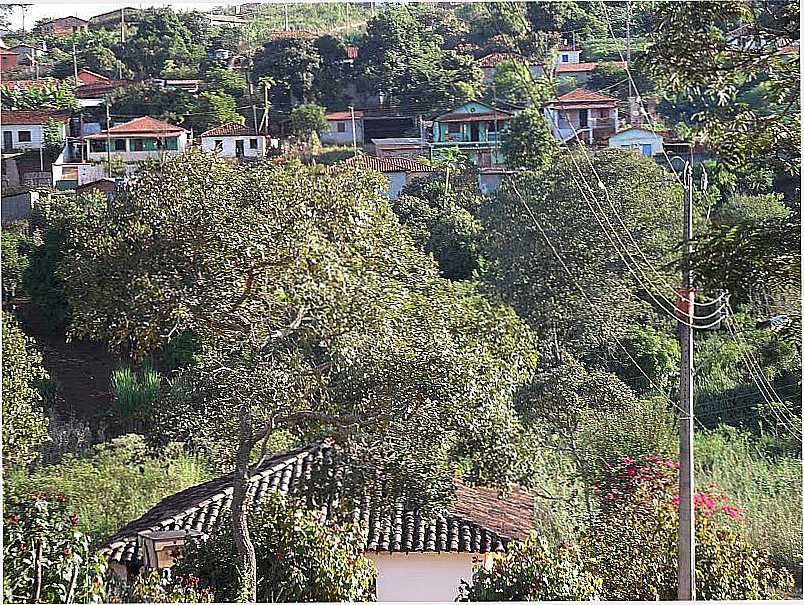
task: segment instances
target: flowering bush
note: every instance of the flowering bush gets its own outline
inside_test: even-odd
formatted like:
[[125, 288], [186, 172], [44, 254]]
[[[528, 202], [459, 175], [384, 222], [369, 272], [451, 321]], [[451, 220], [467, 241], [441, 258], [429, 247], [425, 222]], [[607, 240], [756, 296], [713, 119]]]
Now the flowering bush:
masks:
[[[588, 562], [603, 581], [603, 598], [613, 600], [674, 600], [677, 595], [678, 494], [676, 490], [678, 462], [653, 456], [644, 460], [622, 459], [618, 465], [604, 465], [603, 478], [593, 490], [600, 500], [600, 512], [581, 539], [581, 547]], [[774, 568], [767, 553], [754, 549], [747, 541], [741, 528], [741, 509], [729, 503], [728, 497], [717, 492], [714, 485], [694, 494], [696, 547], [696, 586], [698, 599], [764, 599], [781, 597], [793, 587], [789, 572]]]
[[151, 570], [136, 577], [130, 586], [125, 597], [121, 602], [134, 603], [210, 603], [214, 602], [214, 595], [210, 589], [200, 587], [200, 579], [194, 576], [170, 576], [170, 574], [162, 575], [159, 571]]
[[544, 540], [534, 534], [523, 543], [513, 543], [506, 553], [496, 553], [490, 558], [491, 563], [476, 567], [470, 584], [463, 580], [457, 601], [533, 601], [556, 600], [592, 600], [600, 594], [602, 584], [585, 567], [577, 548], [563, 543], [556, 549], [551, 549]]
[[[257, 580], [258, 600], [262, 602], [361, 601], [374, 600], [373, 585], [376, 571], [373, 563], [363, 555], [364, 537], [358, 525], [340, 526], [320, 523], [317, 514], [294, 504], [280, 494], [268, 493], [258, 512], [249, 517], [249, 530], [257, 555]], [[225, 520], [207, 540], [189, 543], [173, 570], [178, 575], [202, 577], [204, 585], [212, 589], [218, 602], [236, 601], [240, 587], [236, 553], [227, 511]]]
[[57, 603], [105, 601], [105, 576], [107, 572], [106, 560], [90, 549], [90, 538], [78, 529], [80, 519], [76, 513], [70, 512], [63, 494], [50, 499], [42, 492], [38, 492], [34, 497], [6, 503], [3, 530], [3, 586], [6, 602], [40, 602]]

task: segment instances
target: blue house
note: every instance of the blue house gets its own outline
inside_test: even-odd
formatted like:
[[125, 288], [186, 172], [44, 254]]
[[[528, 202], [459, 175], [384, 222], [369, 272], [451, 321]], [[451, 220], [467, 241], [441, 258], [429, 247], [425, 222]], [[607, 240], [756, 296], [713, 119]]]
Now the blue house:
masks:
[[475, 101], [471, 101], [445, 114], [435, 117], [433, 121], [433, 140], [432, 144], [433, 156], [437, 157], [440, 150], [451, 148], [457, 148], [468, 155], [478, 167], [488, 168], [505, 164], [505, 159], [500, 150], [502, 135], [515, 113]]

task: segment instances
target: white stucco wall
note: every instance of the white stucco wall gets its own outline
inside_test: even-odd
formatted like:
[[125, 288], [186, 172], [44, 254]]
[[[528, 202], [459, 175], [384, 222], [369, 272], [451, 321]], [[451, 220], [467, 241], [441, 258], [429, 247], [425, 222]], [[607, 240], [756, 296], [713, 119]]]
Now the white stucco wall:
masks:
[[576, 64], [580, 62], [580, 50], [560, 50], [556, 52], [556, 56], [555, 60], [556, 64], [567, 64], [572, 63]]
[[469, 553], [410, 553], [378, 554], [366, 553], [375, 562], [377, 569], [377, 600], [383, 602], [395, 601], [418, 602], [430, 601], [453, 602], [458, 594], [458, 589], [462, 579], [470, 580], [476, 555]]
[[[43, 146], [44, 138], [44, 125], [24, 125], [2, 124], [0, 128], [1, 133], [10, 132], [12, 137], [12, 148], [21, 150], [26, 149], [38, 149]], [[27, 142], [21, 142], [18, 134], [22, 131], [27, 131], [31, 133], [31, 141]], [[66, 124], [59, 123], [62, 138], [66, 137]], [[5, 133], [1, 138], [3, 146], [5, 146]]]
[[[258, 134], [258, 136], [233, 136], [211, 137], [201, 137], [201, 147], [204, 152], [214, 152], [216, 147], [216, 141], [221, 141], [222, 145], [219, 153], [224, 157], [236, 158], [236, 140], [243, 140], [243, 156], [252, 158], [264, 155], [266, 137]], [[250, 139], [257, 139], [257, 148], [253, 150], [250, 146]]]
[[[346, 120], [328, 120], [329, 130], [320, 132], [319, 137], [321, 143], [329, 145], [350, 145], [353, 143], [352, 130], [352, 122], [350, 118]], [[363, 143], [363, 124], [362, 119], [355, 119], [356, 141], [359, 145]], [[338, 124], [342, 124], [344, 128], [344, 132], [338, 132]]]
[[642, 145], [651, 145], [651, 151], [650, 156], [654, 156], [663, 152], [663, 141], [662, 137], [653, 132], [641, 130], [629, 130], [609, 137], [609, 147], [621, 149], [632, 149], [644, 154]]

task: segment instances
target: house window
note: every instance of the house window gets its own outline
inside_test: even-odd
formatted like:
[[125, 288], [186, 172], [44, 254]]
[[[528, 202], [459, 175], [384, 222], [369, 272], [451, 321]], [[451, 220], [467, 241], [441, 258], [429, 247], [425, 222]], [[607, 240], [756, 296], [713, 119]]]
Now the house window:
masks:
[[651, 157], [653, 155], [652, 152], [652, 145], [650, 144], [641, 144], [641, 152], [643, 156]]
[[8, 63], [8, 58], [9, 57], [3, 56], [1, 60], [3, 65], [4, 65]]
[[113, 150], [116, 151], [126, 151], [126, 139], [115, 139], [114, 141], [114, 145]]
[[569, 55], [567, 54], [562, 54], [561, 57], [561, 62], [564, 63], [568, 63], [569, 61]]
[[22, 130], [18, 132], [18, 141], [21, 142], [31, 142], [31, 131], [26, 131]]
[[223, 149], [223, 140], [215, 140], [214, 143], [214, 150], [217, 151], [222, 151]]
[[139, 152], [144, 151], [144, 139], [130, 139], [130, 151], [135, 152]]
[[346, 130], [346, 124], [343, 122], [338, 122], [337, 125], [337, 132], [340, 133], [344, 133]]
[[251, 138], [249, 141], [249, 145], [250, 149], [257, 149], [258, 147], [258, 139], [254, 138]]
[[165, 144], [164, 148], [167, 150], [176, 151], [178, 150], [178, 137], [169, 137], [165, 139]]
[[448, 123], [447, 129], [448, 133], [453, 134], [460, 133], [461, 131], [461, 125], [460, 123], [450, 122], [452, 123]]
[[105, 141], [94, 139], [90, 139], [90, 152], [102, 152], [106, 151]]

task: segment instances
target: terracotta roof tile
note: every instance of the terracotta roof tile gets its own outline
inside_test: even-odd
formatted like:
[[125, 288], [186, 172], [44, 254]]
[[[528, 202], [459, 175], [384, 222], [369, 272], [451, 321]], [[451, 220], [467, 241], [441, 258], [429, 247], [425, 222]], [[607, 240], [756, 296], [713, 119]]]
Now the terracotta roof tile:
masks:
[[[351, 120], [351, 111], [339, 111], [329, 113], [324, 116], [326, 120], [330, 121], [334, 121]], [[357, 111], [357, 109], [354, 113], [354, 118], [362, 118], [365, 114], [361, 111]]]
[[503, 61], [510, 60], [515, 60], [524, 61], [523, 57], [514, 53], [504, 53], [494, 52], [478, 59], [478, 63], [480, 67], [495, 67]]
[[384, 173], [389, 172], [438, 172], [438, 169], [408, 158], [389, 156], [379, 157], [361, 154], [343, 161], [344, 164], [351, 165], [358, 165], [375, 171]]
[[627, 63], [618, 61], [616, 62], [595, 62], [573, 63], [564, 63], [556, 65], [556, 73], [590, 72], [595, 70], [599, 65], [610, 64], [618, 67], [624, 70]]
[[125, 123], [86, 137], [87, 139], [100, 138], [104, 138], [108, 134], [112, 135], [141, 134], [152, 134], [156, 133], [163, 134], [184, 132], [183, 128], [156, 119], [149, 116], [145, 116], [136, 118]]
[[[398, 501], [390, 510], [379, 508], [369, 495], [364, 495], [351, 514], [352, 518], [366, 522], [368, 529], [365, 544], [365, 551], [382, 552], [459, 552], [482, 553], [503, 549], [510, 541], [524, 538], [533, 526], [534, 498], [524, 490], [515, 490], [505, 499], [499, 498], [493, 489], [475, 488], [457, 483], [456, 501], [443, 514], [428, 518]], [[195, 529], [207, 534], [222, 523], [228, 523], [228, 513], [232, 497], [233, 474], [181, 491], [163, 500], [137, 520], [130, 523], [109, 539], [101, 550], [112, 562], [141, 563], [136, 533], [147, 530]], [[327, 482], [337, 481], [345, 465], [336, 448], [327, 444], [320, 444], [275, 456], [252, 473], [250, 493], [252, 506], [257, 508], [269, 490], [277, 490], [295, 497], [311, 508], [321, 510], [321, 520], [334, 520], [337, 516], [333, 504], [338, 497], [330, 493]], [[321, 504], [321, 493], [329, 494]]]
[[3, 111], [1, 116], [3, 124], [12, 125], [46, 125], [51, 117], [54, 121], [65, 123], [69, 122], [70, 116], [70, 112], [65, 110], [12, 110], [10, 111]]
[[239, 136], [256, 136], [255, 129], [235, 122], [231, 122], [213, 128], [204, 132], [199, 136], [206, 137]]
[[3, 80], [2, 85], [12, 89], [27, 90], [42, 87], [48, 85], [58, 85], [61, 81], [51, 78], [45, 78], [47, 79], [33, 80]]
[[616, 106], [617, 100], [601, 93], [581, 88], [578, 88], [561, 96], [555, 101], [550, 104], [550, 106], [555, 106], [572, 108], [580, 104], [596, 104], [609, 106], [613, 107]]

